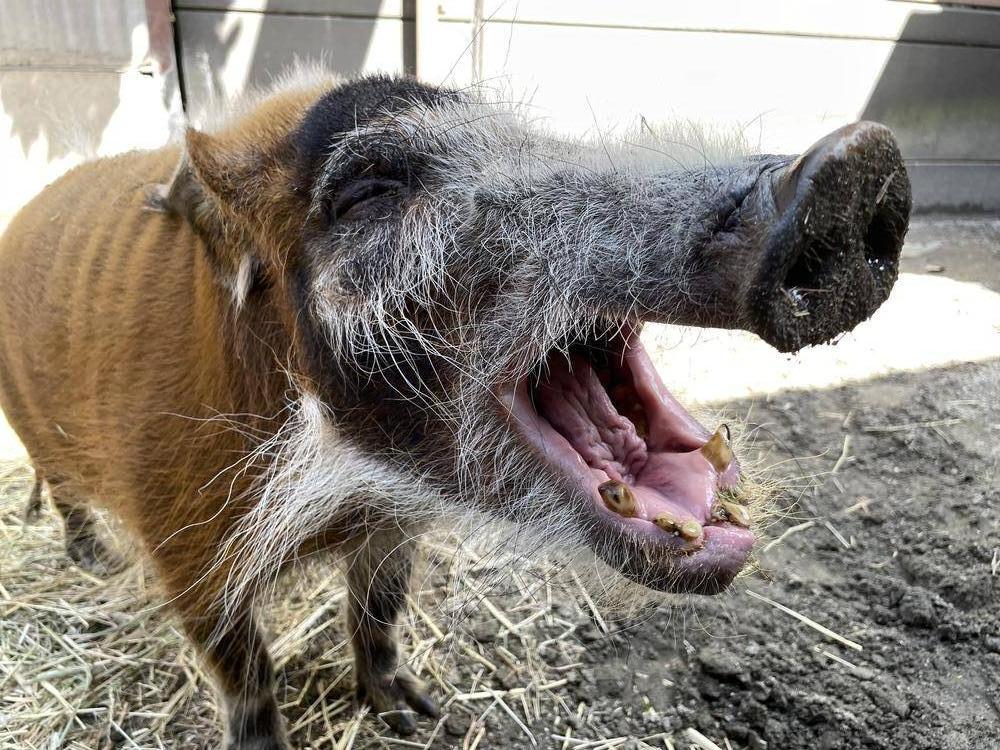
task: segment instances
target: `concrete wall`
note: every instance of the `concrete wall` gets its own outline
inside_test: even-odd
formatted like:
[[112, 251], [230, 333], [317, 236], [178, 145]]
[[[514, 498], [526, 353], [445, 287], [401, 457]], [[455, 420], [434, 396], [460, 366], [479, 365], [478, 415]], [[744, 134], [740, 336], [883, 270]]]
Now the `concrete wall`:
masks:
[[240, 93], [247, 88], [266, 85], [298, 61], [322, 60], [333, 69], [346, 75], [367, 71], [413, 73], [415, 68], [414, 2], [398, 0], [182, 0], [176, 0], [175, 9], [188, 113], [196, 123], [215, 109], [214, 105]]
[[2, 0], [0, 8], [0, 229], [24, 202], [67, 169], [89, 157], [162, 144], [168, 136], [172, 122], [180, 122], [180, 96], [174, 65], [168, 0], [91, 0]]
[[[884, 121], [896, 130], [910, 166], [918, 206], [1000, 210], [1000, 13], [999, 0], [980, 0], [976, 7], [893, 0], [498, 0], [173, 0], [0, 0], [0, 224], [43, 185], [84, 157], [161, 144], [180, 124], [180, 94], [196, 125], [221, 102], [251, 86], [265, 85], [297, 60], [323, 60], [346, 75], [363, 71], [414, 72], [427, 81], [461, 86], [475, 83], [527, 101], [556, 127], [573, 132], [603, 132], [646, 120], [684, 119], [741, 131], [752, 146], [768, 152], [798, 152], [829, 130], [861, 116]], [[174, 33], [180, 57], [180, 80], [174, 62]]]

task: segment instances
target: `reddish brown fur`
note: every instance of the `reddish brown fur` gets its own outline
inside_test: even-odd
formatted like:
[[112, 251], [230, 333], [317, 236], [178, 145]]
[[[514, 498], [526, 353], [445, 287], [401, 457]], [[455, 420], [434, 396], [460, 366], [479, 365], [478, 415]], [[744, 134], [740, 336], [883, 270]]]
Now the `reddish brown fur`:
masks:
[[[90, 500], [114, 511], [142, 540], [171, 578], [184, 577], [231, 522], [232, 508], [211, 523], [233, 491], [227, 466], [239, 460], [251, 447], [237, 432], [214, 420], [220, 414], [261, 415], [248, 426], [274, 430], [271, 417], [280, 409], [289, 382], [283, 368], [295, 362], [287, 329], [257, 321], [253, 327], [268, 334], [271, 351], [240, 333], [232, 292], [222, 284], [199, 237], [183, 218], [148, 208], [146, 192], [157, 183], [168, 183], [181, 155], [178, 148], [131, 154], [82, 165], [50, 186], [17, 216], [4, 235], [0, 259], [3, 294], [0, 304], [0, 394], [5, 413], [44, 476], [60, 476]], [[277, 147], [317, 92], [275, 100], [218, 137], [192, 133], [189, 139], [192, 161], [207, 140], [235, 153], [251, 142], [264, 154]], [[272, 202], [261, 186], [243, 186], [244, 201]], [[235, 174], [235, 165], [210, 164], [220, 175]], [[226, 232], [236, 232], [231, 216], [208, 218], [222, 221]], [[180, 525], [201, 524], [163, 543]], [[292, 310], [271, 310], [287, 322], [295, 315]]]
[[[202, 579], [244, 505], [238, 501], [256, 472], [237, 470], [257, 442], [278, 430], [289, 384], [298, 358], [292, 325], [296, 311], [283, 277], [269, 279], [267, 299], [249, 309], [238, 306], [223, 280], [236, 278], [237, 249], [248, 241], [278, 269], [296, 262], [279, 240], [306, 208], [290, 185], [283, 160], [289, 134], [321, 89], [276, 95], [220, 135], [189, 132], [187, 156], [199, 180], [183, 175], [198, 192], [204, 184], [214, 195], [197, 194], [195, 219], [207, 236], [220, 239], [209, 247], [182, 216], [149, 207], [149, 190], [170, 181], [182, 155], [177, 147], [101, 160], [78, 167], [50, 186], [16, 217], [0, 243], [0, 404], [61, 507], [92, 503], [112, 510], [141, 540], [191, 636], [208, 652], [230, 703], [245, 698], [230, 719], [264, 735], [257, 724], [275, 721], [265, 685], [254, 687], [256, 669], [265, 683], [270, 671], [251, 622], [236, 622], [221, 639], [210, 607], [217, 603], [225, 569]], [[232, 206], [262, 220], [251, 227]], [[241, 430], [216, 418], [234, 414]], [[326, 541], [340, 542], [338, 530], [331, 529]]]

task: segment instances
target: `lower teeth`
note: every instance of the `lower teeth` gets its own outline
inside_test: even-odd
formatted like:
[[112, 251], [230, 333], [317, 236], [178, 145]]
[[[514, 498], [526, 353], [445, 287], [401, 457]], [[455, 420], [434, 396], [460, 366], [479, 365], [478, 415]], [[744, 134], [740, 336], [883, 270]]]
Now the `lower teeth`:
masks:
[[700, 538], [703, 532], [701, 524], [692, 518], [681, 522], [667, 512], [656, 517], [653, 522], [657, 526], [664, 531], [670, 533], [677, 535], [688, 541], [694, 541]]
[[735, 524], [744, 527], [749, 527], [751, 522], [751, 516], [749, 511], [745, 506], [729, 501], [721, 501], [721, 506], [730, 521]]
[[686, 540], [693, 541], [701, 537], [702, 533], [702, 526], [696, 521], [691, 519], [682, 523], [679, 529], [680, 536]]
[[679, 532], [679, 525], [676, 519], [672, 516], [668, 514], [662, 514], [654, 519], [654, 524], [664, 531], [675, 534]]
[[617, 514], [624, 517], [634, 517], [637, 513], [637, 506], [634, 496], [629, 487], [625, 483], [615, 480], [610, 480], [601, 484], [598, 490], [607, 508]]

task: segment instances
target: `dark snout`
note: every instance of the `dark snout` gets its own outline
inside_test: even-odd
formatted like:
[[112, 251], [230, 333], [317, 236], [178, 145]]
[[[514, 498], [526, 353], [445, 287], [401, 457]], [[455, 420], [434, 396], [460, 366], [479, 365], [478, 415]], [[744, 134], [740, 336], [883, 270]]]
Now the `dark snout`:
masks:
[[765, 184], [755, 186], [758, 225], [762, 230], [749, 256], [748, 284], [741, 290], [742, 324], [781, 351], [795, 351], [807, 345], [825, 342], [868, 318], [885, 301], [897, 277], [898, 263], [911, 209], [910, 183], [896, 142], [888, 128], [873, 122], [859, 122], [834, 131], [784, 168], [761, 176]]

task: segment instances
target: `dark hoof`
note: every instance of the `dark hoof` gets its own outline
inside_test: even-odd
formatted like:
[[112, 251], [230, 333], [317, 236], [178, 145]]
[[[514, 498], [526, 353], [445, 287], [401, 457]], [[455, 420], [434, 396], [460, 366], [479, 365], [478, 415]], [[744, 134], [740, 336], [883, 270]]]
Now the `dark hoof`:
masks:
[[228, 709], [227, 729], [225, 750], [288, 750], [290, 746], [286, 738], [283, 721], [273, 695], [267, 693], [254, 697], [249, 697], [244, 701], [238, 701]]
[[109, 577], [125, 569], [128, 565], [123, 558], [103, 544], [98, 538], [92, 535], [79, 537], [67, 543], [66, 550], [68, 555], [73, 562], [82, 569], [96, 576], [103, 578]]
[[41, 515], [43, 502], [42, 501], [42, 481], [37, 479], [31, 493], [25, 505], [23, 513], [23, 521], [26, 523], [33, 523], [38, 521]]
[[426, 687], [405, 668], [400, 667], [395, 673], [381, 677], [374, 677], [359, 681], [358, 692], [359, 700], [366, 703], [396, 732], [402, 735], [414, 734], [418, 726], [414, 713], [437, 719], [440, 714], [436, 703], [428, 696]]

